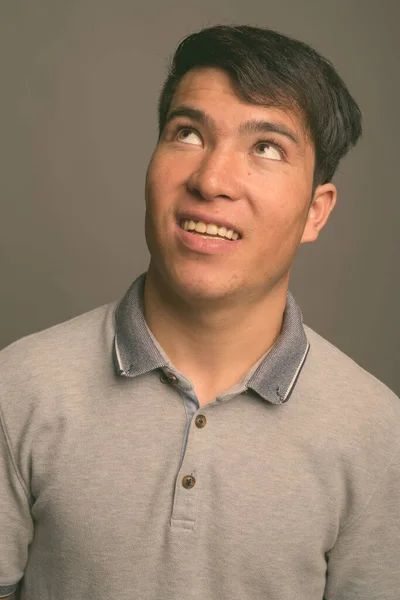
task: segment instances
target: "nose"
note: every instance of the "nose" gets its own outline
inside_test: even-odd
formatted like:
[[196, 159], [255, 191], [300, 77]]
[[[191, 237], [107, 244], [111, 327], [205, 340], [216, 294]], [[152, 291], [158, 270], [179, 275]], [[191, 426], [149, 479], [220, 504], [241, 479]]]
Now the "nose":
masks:
[[192, 172], [187, 181], [187, 186], [191, 193], [204, 200], [211, 201], [220, 198], [235, 200], [239, 198], [241, 194], [239, 172], [240, 168], [238, 162], [230, 153], [215, 150], [204, 155], [201, 161]]

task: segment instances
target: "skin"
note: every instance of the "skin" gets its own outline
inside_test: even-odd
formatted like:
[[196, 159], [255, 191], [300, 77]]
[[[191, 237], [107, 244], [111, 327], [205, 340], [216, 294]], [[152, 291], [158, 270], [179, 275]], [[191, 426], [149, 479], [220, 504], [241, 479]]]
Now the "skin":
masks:
[[[144, 311], [148, 325], [176, 368], [191, 380], [201, 404], [211, 401], [239, 381], [259, 358], [273, 345], [281, 330], [291, 267], [300, 244], [316, 240], [336, 203], [336, 188], [330, 183], [319, 186], [312, 192], [315, 152], [302, 117], [298, 112], [249, 104], [238, 95], [228, 74], [219, 69], [203, 68], [190, 70], [181, 80], [171, 104], [169, 115], [189, 109], [199, 111], [188, 116], [173, 116], [167, 122], [149, 164], [146, 180], [146, 237], [151, 257], [144, 293]], [[210, 223], [226, 219], [240, 231], [241, 239], [236, 242], [219, 242], [225, 246], [222, 252], [213, 251], [212, 246], [192, 247], [183, 239], [177, 222], [182, 214], [195, 211], [207, 216]], [[279, 132], [259, 131], [243, 124], [262, 121], [273, 125]]]

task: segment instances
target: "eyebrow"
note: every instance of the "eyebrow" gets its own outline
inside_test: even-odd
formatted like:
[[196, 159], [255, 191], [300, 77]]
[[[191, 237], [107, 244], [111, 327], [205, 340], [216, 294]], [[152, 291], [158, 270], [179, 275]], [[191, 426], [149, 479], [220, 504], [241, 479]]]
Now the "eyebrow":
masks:
[[171, 111], [167, 116], [166, 123], [178, 117], [186, 117], [204, 126], [206, 126], [212, 130], [216, 130], [216, 126], [213, 120], [202, 111], [197, 109], [192, 108], [188, 106], [183, 105]]
[[[291, 129], [282, 124], [277, 122], [257, 119], [253, 119], [242, 123], [239, 127], [239, 135], [246, 135], [260, 133], [276, 133], [286, 137], [293, 141], [295, 144], [299, 144], [299, 140]], [[167, 123], [178, 117], [186, 117], [206, 127], [215, 132], [217, 128], [214, 120], [201, 110], [192, 108], [192, 107], [183, 105], [171, 111], [167, 117], [166, 122]]]
[[299, 144], [299, 140], [292, 131], [284, 125], [273, 121], [259, 120], [251, 120], [241, 124], [239, 128], [239, 133], [243, 135], [249, 134], [262, 133], [276, 133], [284, 136], [292, 140], [294, 143]]

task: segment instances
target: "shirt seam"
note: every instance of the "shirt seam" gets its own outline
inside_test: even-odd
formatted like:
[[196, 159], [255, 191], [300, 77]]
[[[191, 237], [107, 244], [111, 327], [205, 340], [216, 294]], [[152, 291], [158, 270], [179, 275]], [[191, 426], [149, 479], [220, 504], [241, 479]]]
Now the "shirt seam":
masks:
[[345, 531], [349, 529], [358, 522], [358, 520], [364, 516], [367, 512], [370, 507], [377, 492], [388, 471], [397, 458], [396, 453], [388, 463], [386, 467], [383, 472], [382, 477], [378, 481], [375, 486], [371, 494], [362, 508], [361, 508], [359, 513], [355, 515], [353, 519], [349, 522], [344, 524], [342, 528], [340, 528], [338, 535], [340, 535]]
[[189, 436], [189, 431], [191, 419], [190, 420], [185, 400], [183, 393], [179, 390], [179, 393], [183, 401], [185, 411], [186, 415], [186, 421], [183, 441], [182, 442], [180, 457], [180, 468], [181, 468], [186, 450], [188, 438]]
[[11, 440], [10, 436], [9, 436], [5, 421], [4, 414], [0, 404], [0, 424], [3, 431], [6, 443], [7, 448], [13, 469], [17, 477], [17, 478], [30, 507], [31, 503], [30, 496], [28, 492], [28, 488], [19, 470], [15, 459], [13, 454]]

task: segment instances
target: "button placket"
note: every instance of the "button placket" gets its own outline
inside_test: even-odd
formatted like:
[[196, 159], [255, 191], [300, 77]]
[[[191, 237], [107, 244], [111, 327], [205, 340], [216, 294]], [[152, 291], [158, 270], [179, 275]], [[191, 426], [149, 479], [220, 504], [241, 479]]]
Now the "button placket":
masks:
[[204, 483], [204, 465], [207, 460], [208, 442], [205, 428], [207, 423], [207, 417], [202, 413], [196, 415], [192, 420], [190, 426], [186, 444], [186, 448], [176, 481], [172, 512], [171, 517], [171, 527], [175, 529], [193, 529], [196, 521], [199, 499], [202, 494], [202, 486]]

